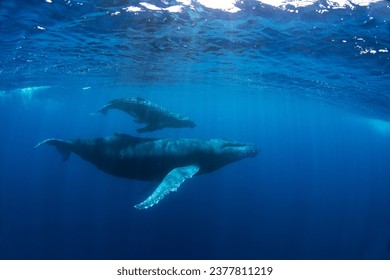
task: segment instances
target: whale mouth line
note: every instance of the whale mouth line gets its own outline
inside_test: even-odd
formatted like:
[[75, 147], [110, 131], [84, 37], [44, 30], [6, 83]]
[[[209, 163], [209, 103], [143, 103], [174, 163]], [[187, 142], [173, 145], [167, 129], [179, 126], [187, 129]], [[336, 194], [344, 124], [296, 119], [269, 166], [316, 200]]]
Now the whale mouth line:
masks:
[[236, 143], [225, 143], [227, 144], [223, 145], [223, 149], [232, 149], [237, 150], [239, 156], [244, 157], [254, 157], [258, 154], [259, 150], [258, 149], [254, 144]]
[[236, 147], [241, 148], [250, 147], [254, 147], [254, 145], [253, 144], [237, 143], [227, 143], [223, 145], [223, 148], [229, 148]]

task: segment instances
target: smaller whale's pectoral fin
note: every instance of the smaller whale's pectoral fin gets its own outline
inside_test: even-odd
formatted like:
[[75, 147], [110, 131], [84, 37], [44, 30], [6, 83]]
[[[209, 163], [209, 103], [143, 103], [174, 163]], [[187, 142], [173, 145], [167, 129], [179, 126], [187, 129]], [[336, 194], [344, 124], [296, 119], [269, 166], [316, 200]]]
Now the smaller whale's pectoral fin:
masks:
[[140, 209], [146, 209], [151, 207], [155, 205], [167, 195], [171, 192], [176, 192], [177, 190], [184, 181], [192, 177], [199, 171], [199, 167], [194, 165], [189, 166], [179, 167], [174, 169], [168, 173], [160, 184], [152, 194], [147, 199], [140, 203], [134, 206], [135, 208]]
[[134, 124], [135, 123], [141, 124], [145, 122], [143, 120], [138, 118], [134, 118], [133, 122], [134, 120]]
[[110, 105], [112, 104], [108, 104], [104, 106], [96, 112], [97, 113], [95, 114], [100, 113], [104, 115], [107, 115], [107, 113], [109, 109], [109, 105]]
[[157, 130], [162, 129], [164, 126], [160, 124], [148, 124], [147, 126], [140, 128], [137, 129], [137, 132], [142, 133], [147, 132], [151, 132]]
[[46, 140], [45, 140], [37, 144], [34, 148], [37, 148], [44, 144], [55, 146], [58, 151], [59, 152], [60, 152], [63, 158], [63, 161], [69, 160], [68, 159], [71, 153], [71, 146], [69, 142], [57, 139], [51, 138]]

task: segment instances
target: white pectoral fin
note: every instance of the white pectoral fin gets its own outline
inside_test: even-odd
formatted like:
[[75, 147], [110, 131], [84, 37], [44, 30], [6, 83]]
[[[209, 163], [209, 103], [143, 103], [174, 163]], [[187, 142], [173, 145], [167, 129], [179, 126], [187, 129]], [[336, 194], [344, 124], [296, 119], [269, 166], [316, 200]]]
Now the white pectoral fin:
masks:
[[146, 209], [152, 207], [165, 197], [165, 196], [171, 192], [175, 192], [185, 180], [192, 177], [199, 171], [199, 167], [194, 165], [189, 166], [179, 167], [174, 169], [168, 173], [160, 184], [156, 189], [147, 199], [140, 203], [134, 206], [135, 208], [140, 209]]

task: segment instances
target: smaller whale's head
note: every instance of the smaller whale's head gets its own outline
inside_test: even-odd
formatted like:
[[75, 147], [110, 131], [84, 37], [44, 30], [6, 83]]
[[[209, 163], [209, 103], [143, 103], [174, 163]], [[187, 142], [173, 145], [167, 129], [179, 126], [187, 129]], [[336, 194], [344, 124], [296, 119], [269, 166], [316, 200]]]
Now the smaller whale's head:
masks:
[[194, 128], [196, 126], [195, 122], [194, 122], [188, 118], [184, 118], [181, 123], [181, 124], [183, 127], [187, 127]]

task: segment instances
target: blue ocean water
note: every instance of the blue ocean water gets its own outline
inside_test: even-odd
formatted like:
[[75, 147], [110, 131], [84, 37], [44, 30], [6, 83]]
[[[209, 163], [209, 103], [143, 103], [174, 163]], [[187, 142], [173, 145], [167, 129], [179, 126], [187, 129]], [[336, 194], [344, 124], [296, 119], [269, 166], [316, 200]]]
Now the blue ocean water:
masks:
[[[388, 1], [379, 1], [366, 5], [347, 1], [345, 6], [326, 1], [318, 1], [306, 6], [290, 4], [272, 5], [255, 1], [231, 2], [234, 7], [227, 10], [207, 6], [203, 1], [151, 1], [146, 2], [105, 0], [85, 1], [0, 1], [0, 124], [0, 259], [390, 259], [390, 10]], [[44, 139], [52, 137], [64, 139], [93, 138], [112, 135], [115, 131], [141, 137], [182, 138], [223, 138], [256, 144], [262, 152], [256, 157], [236, 162], [212, 173], [194, 177], [151, 209], [141, 211], [132, 207], [145, 199], [158, 182], [142, 182], [113, 177], [73, 154], [65, 163], [56, 150], [48, 146], [35, 150], [34, 146]], [[140, 96], [193, 119], [197, 124], [196, 128], [167, 129], [145, 134], [135, 132], [140, 126], [123, 112], [111, 111], [106, 116], [92, 114], [112, 98]]]

